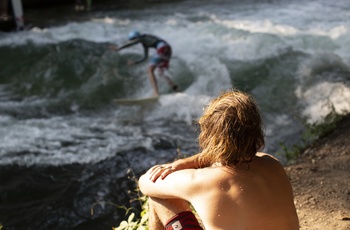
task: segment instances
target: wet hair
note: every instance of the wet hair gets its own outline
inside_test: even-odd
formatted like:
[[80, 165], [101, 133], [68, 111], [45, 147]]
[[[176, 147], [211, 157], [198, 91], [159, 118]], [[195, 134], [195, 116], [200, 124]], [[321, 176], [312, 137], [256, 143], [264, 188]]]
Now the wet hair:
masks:
[[204, 109], [204, 113], [200, 118], [198, 122], [200, 126], [200, 132], [198, 140], [201, 152], [199, 160], [205, 165], [210, 165], [216, 163], [220, 163], [224, 166], [232, 166], [240, 164], [242, 162], [247, 162], [251, 161], [258, 151], [265, 146], [264, 135], [262, 128], [262, 121], [258, 107], [254, 99], [246, 93], [236, 90], [224, 91], [216, 98], [211, 101], [208, 106]]

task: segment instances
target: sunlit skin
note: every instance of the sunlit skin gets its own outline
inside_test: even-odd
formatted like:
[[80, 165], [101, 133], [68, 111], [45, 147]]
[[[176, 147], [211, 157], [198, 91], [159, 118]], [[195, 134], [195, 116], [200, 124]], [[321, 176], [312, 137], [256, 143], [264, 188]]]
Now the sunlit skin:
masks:
[[[254, 114], [249, 118], [248, 112], [255, 111], [255, 104], [249, 104], [252, 99], [239, 92], [231, 93], [229, 92], [209, 105], [199, 122], [201, 126], [201, 134], [199, 138], [202, 153], [168, 164], [152, 166], [139, 180], [139, 186], [142, 193], [149, 197], [150, 214], [149, 229], [163, 229], [168, 220], [181, 211], [190, 210], [192, 205], [199, 217], [205, 229], [216, 230], [248, 229], [277, 230], [292, 230], [299, 229], [299, 224], [293, 200], [292, 187], [283, 167], [277, 159], [270, 155], [260, 152], [251, 153], [256, 147], [261, 148], [263, 141], [262, 136], [254, 129], [262, 126], [256, 121], [257, 126], [252, 128], [252, 119], [256, 119], [259, 114]], [[211, 144], [223, 143], [223, 138], [219, 137], [206, 141], [210, 135], [217, 135], [220, 126], [224, 126], [226, 120], [230, 126], [236, 126], [234, 130], [226, 127], [221, 132], [231, 132], [239, 127], [240, 131], [223, 135], [226, 137], [237, 138], [252, 131], [252, 136], [258, 133], [251, 141], [246, 138], [243, 143], [238, 141], [229, 141], [224, 148], [233, 150], [246, 149], [248, 154], [242, 154], [237, 158], [238, 152], [234, 154], [223, 151], [219, 158], [215, 153], [206, 151]], [[234, 108], [228, 115], [226, 106]], [[232, 116], [232, 111], [236, 111], [237, 115]], [[238, 122], [232, 122], [237, 116]], [[220, 153], [220, 149], [214, 146], [216, 150]], [[220, 124], [219, 128], [214, 126]], [[225, 120], [220, 120], [219, 116]], [[248, 143], [253, 143], [251, 147]], [[213, 158], [216, 162], [211, 162]]]

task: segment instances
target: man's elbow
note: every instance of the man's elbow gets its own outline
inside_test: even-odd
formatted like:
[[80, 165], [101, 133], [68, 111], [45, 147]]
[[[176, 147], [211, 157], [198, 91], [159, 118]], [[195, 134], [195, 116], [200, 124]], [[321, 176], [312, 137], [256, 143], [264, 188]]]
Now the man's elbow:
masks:
[[147, 196], [146, 185], [144, 185], [148, 182], [146, 181], [149, 180], [145, 175], [143, 175], [139, 178], [138, 183], [139, 190], [141, 191], [141, 193]]

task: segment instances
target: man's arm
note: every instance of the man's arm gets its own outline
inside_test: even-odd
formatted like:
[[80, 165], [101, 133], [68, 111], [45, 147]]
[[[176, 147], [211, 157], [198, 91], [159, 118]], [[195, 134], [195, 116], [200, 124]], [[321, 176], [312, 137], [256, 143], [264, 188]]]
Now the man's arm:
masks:
[[144, 54], [143, 58], [139, 59], [140, 60], [133, 61], [133, 64], [138, 64], [145, 61], [148, 57], [148, 46], [147, 48], [144, 44], [143, 46], [144, 50]]
[[154, 182], [159, 178], [163, 179], [171, 173], [177, 171], [185, 169], [190, 169], [203, 168], [209, 166], [207, 165], [203, 165], [199, 160], [200, 153], [199, 155], [199, 153], [192, 156], [185, 158], [177, 160], [171, 163], [160, 165], [163, 166], [157, 165], [153, 166], [149, 171], [150, 180]]
[[109, 48], [110, 49], [114, 51], [119, 51], [123, 49], [134, 45], [138, 43], [139, 41], [138, 39], [134, 39], [130, 41], [129, 41], [121, 46], [119, 47], [116, 45], [110, 45]]
[[139, 182], [139, 187], [141, 192], [145, 195], [151, 197], [155, 197], [163, 199], [169, 199], [178, 198], [186, 200], [190, 202], [191, 194], [198, 191], [196, 180], [194, 180], [196, 171], [196, 169], [186, 169], [188, 170], [183, 170], [175, 172], [167, 176], [165, 180], [159, 179], [154, 182], [149, 179], [150, 175], [150, 169], [145, 174], [140, 177]]

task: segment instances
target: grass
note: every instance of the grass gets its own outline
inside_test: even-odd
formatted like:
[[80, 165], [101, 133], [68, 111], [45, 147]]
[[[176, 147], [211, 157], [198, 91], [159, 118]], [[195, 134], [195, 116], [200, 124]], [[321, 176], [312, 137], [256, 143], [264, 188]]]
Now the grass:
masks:
[[137, 218], [135, 218], [135, 213], [133, 212], [128, 216], [127, 220], [123, 220], [119, 225], [118, 227], [112, 227], [112, 230], [148, 230], [148, 217], [149, 215], [147, 207], [147, 197], [143, 196], [139, 198], [143, 203], [142, 210], [139, 217]]

